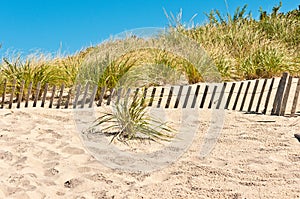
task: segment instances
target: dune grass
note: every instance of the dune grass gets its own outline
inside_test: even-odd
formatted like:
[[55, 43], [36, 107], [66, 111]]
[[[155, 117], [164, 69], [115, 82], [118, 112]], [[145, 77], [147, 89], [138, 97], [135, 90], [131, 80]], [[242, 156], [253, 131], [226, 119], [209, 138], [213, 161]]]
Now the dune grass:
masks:
[[[242, 8], [238, 8], [233, 17], [228, 14], [224, 17], [219, 11], [214, 10], [207, 14], [208, 22], [203, 25], [197, 26], [193, 28], [185, 28], [179, 19], [175, 19], [175, 24], [172, 28], [182, 33], [198, 42], [207, 52], [217, 67], [224, 81], [226, 81], [261, 78], [268, 78], [280, 75], [286, 71], [295, 76], [300, 76], [300, 10], [296, 9], [286, 13], [280, 13], [280, 9], [281, 5], [274, 6], [272, 13], [267, 13], [261, 9], [261, 14], [260, 19], [256, 20], [252, 18], [251, 14], [246, 14], [246, 6]], [[34, 84], [40, 80], [42, 87], [45, 83], [54, 84], [59, 84], [63, 83], [68, 87], [72, 86], [78, 79], [78, 73], [84, 67], [89, 68], [93, 63], [85, 63], [87, 56], [98, 51], [104, 46], [102, 45], [88, 48], [74, 55], [65, 57], [55, 56], [49, 56], [45, 54], [39, 53], [25, 58], [17, 56], [10, 58], [4, 58], [0, 64], [0, 81], [17, 79], [18, 84], [21, 80], [25, 80], [27, 85], [31, 80]], [[185, 60], [168, 52], [138, 49], [137, 51], [127, 53], [127, 55], [123, 55], [113, 62], [106, 62], [110, 64], [104, 72], [104, 77], [97, 77], [98, 84], [113, 87], [118, 81], [132, 66], [149, 64], [164, 65], [184, 72], [188, 78], [188, 83], [195, 83], [200, 81], [204, 81], [200, 73], [198, 73], [192, 65]]]

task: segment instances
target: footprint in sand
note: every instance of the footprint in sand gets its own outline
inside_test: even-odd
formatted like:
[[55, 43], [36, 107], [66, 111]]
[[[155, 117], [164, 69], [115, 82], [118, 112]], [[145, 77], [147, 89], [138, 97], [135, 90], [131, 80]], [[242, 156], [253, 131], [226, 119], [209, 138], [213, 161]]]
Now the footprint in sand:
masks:
[[62, 151], [62, 152], [74, 155], [83, 154], [84, 152], [85, 151], [79, 148], [73, 147], [65, 147]]

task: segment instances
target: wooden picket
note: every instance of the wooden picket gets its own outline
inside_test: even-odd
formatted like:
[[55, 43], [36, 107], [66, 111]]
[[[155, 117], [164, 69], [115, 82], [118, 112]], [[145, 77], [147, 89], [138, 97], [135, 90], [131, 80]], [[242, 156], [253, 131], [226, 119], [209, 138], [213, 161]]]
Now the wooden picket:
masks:
[[25, 108], [34, 107], [75, 109], [92, 108], [95, 106], [107, 106], [120, 101], [123, 96], [136, 95], [139, 91], [143, 96], [143, 104], [146, 102], [149, 107], [158, 108], [174, 109], [183, 108], [220, 109], [237, 110], [249, 113], [255, 113], [268, 114], [282, 116], [294, 116], [299, 115], [300, 105], [299, 99], [300, 91], [300, 78], [292, 78], [288, 73], [284, 73], [281, 78], [264, 79], [250, 80], [238, 82], [210, 83], [200, 83], [192, 85], [185, 85], [165, 87], [160, 86], [143, 89], [135, 89], [131, 95], [131, 89], [126, 90], [121, 88], [117, 89], [100, 88], [96, 85], [88, 83], [84, 85], [79, 84], [71, 88], [66, 87], [64, 84], [60, 85], [52, 85], [49, 83], [44, 84], [15, 80], [11, 83], [5, 80], [0, 84], [2, 93], [1, 94], [0, 108]]

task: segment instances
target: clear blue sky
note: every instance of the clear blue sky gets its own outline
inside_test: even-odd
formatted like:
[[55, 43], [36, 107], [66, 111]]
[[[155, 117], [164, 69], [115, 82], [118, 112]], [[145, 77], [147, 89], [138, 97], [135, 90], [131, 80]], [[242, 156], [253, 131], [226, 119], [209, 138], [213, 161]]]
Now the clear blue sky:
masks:
[[[194, 14], [198, 14], [194, 21], [197, 25], [206, 22], [205, 12], [208, 13], [213, 9], [219, 9], [224, 15], [228, 12], [224, 0], [202, 1], [204, 0], [0, 0], [0, 42], [3, 46], [0, 50], [0, 58], [8, 50], [13, 50], [27, 54], [34, 50], [40, 49], [43, 52], [55, 52], [60, 49], [66, 53], [73, 53], [91, 45], [97, 44], [115, 34], [131, 29], [147, 27], [167, 27], [168, 21], [163, 11], [163, 7], [169, 12], [178, 13], [181, 7], [183, 11], [183, 22], [187, 22]], [[238, 7], [248, 4], [248, 11], [253, 12], [253, 17], [257, 17], [260, 5], [264, 10], [271, 11], [272, 7], [279, 4], [280, 0], [227, 0], [230, 14]], [[283, 6], [281, 11], [285, 12], [297, 8], [300, 0], [283, 0]]]

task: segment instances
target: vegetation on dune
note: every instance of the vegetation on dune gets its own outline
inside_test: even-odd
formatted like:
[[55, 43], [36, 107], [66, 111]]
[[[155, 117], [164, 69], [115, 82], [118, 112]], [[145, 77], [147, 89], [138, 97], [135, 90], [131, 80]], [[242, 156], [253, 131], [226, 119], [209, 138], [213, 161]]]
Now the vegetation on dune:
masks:
[[218, 10], [214, 10], [207, 14], [209, 21], [207, 24], [190, 29], [185, 29], [180, 23], [176, 23], [177, 30], [182, 32], [202, 45], [207, 51], [215, 62], [224, 80], [266, 78], [281, 75], [282, 72], [287, 71], [296, 76], [300, 76], [300, 7], [287, 13], [280, 13], [281, 2], [280, 5], [273, 7], [272, 13], [268, 14], [260, 8], [260, 20], [253, 20], [251, 13], [246, 14], [246, 5], [242, 9], [238, 8], [233, 16], [228, 15], [224, 18]]
[[[267, 78], [281, 75], [282, 72], [287, 71], [296, 76], [300, 76], [300, 8], [291, 11], [287, 13], [279, 13], [281, 5], [273, 7], [273, 11], [268, 14], [262, 10], [260, 12], [260, 20], [254, 20], [250, 14], [246, 14], [246, 6], [237, 9], [234, 15], [223, 17], [218, 10], [214, 10], [207, 14], [208, 22], [203, 25], [188, 29], [180, 21], [180, 19], [175, 19], [174, 29], [197, 41], [203, 47], [213, 60], [224, 80], [235, 80], [261, 78]], [[91, 47], [72, 56], [62, 57], [53, 57], [42, 54], [37, 54], [22, 60], [19, 56], [11, 58], [4, 58], [0, 66], [0, 80], [7, 79], [11, 81], [16, 78], [18, 82], [23, 78], [26, 82], [33, 81], [34, 84], [39, 81], [43, 84], [47, 83], [54, 84], [59, 84], [63, 83], [67, 86], [71, 86], [75, 83], [78, 72], [83, 67], [90, 67], [83, 63], [86, 57], [100, 49], [101, 46]], [[135, 52], [130, 52], [111, 63], [104, 72], [104, 76], [98, 79], [98, 84], [113, 87], [120, 78], [133, 66], [145, 64], [160, 64], [169, 66], [185, 73], [190, 84], [204, 80], [201, 76], [190, 63], [183, 59], [175, 56], [168, 52], [140, 49]]]

